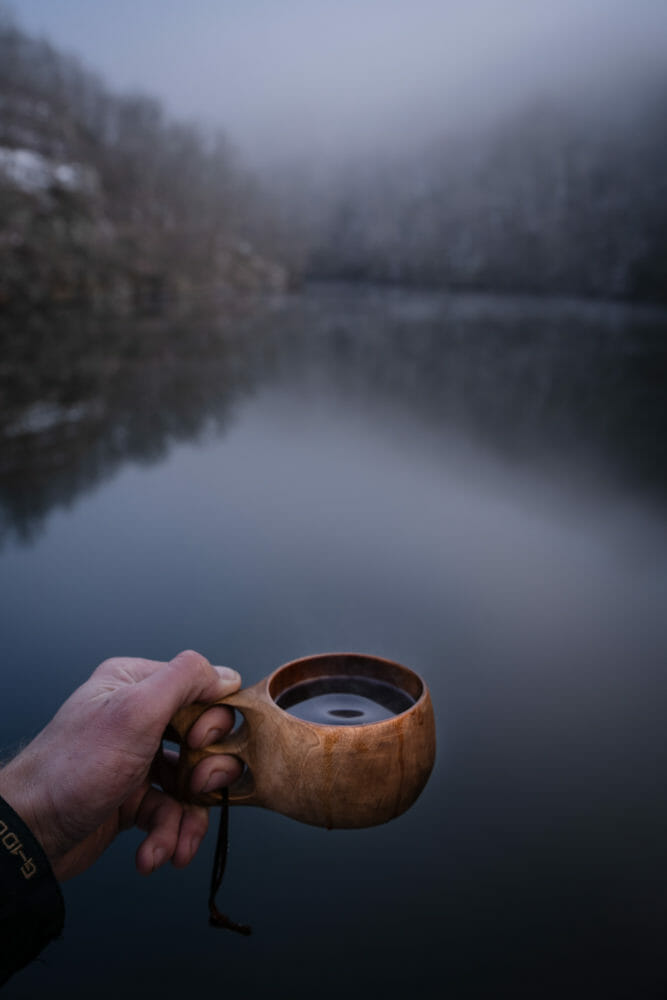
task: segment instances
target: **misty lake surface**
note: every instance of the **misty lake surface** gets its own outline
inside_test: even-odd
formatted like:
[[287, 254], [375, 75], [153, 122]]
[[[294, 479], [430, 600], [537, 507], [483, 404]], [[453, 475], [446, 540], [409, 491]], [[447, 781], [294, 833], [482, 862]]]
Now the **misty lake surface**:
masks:
[[219, 996], [278, 997], [663, 997], [667, 988], [667, 742], [665, 735], [667, 628], [667, 488], [665, 392], [667, 318], [664, 313], [604, 304], [439, 295], [379, 288], [316, 286], [253, 309], [103, 322], [70, 313], [17, 326], [3, 320], [0, 540], [3, 753], [30, 737], [101, 660], [116, 654], [168, 659], [187, 646], [239, 669], [249, 685], [288, 660], [314, 653], [350, 649], [401, 661], [425, 677], [434, 699], [438, 738], [436, 769], [417, 803], [401, 818], [372, 830], [327, 832], [259, 809], [231, 809], [230, 852], [219, 907], [254, 930], [248, 939], [207, 927], [206, 898], [215, 837], [210, 833], [192, 867], [140, 879], [132, 865], [140, 833], [125, 833], [90, 872], [66, 884], [66, 934], [5, 988], [7, 998], [33, 998], [53, 989], [74, 998]]

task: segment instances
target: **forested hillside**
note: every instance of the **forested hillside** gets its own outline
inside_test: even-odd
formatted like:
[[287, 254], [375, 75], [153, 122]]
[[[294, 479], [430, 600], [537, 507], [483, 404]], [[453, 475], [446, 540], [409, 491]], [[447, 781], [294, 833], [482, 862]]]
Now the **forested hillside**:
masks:
[[332, 197], [311, 196], [317, 211], [310, 216], [311, 269], [316, 275], [455, 288], [664, 301], [667, 295], [667, 71], [662, 78], [575, 100], [544, 98], [482, 130], [452, 132], [425, 148], [345, 166], [326, 186]]
[[208, 290], [282, 290], [302, 276], [380, 282], [441, 288], [652, 301], [667, 301], [667, 73], [623, 81], [591, 94], [526, 97], [526, 105], [484, 124], [433, 127], [431, 142], [410, 143], [399, 135], [375, 156], [342, 149], [336, 165], [303, 159], [283, 171], [267, 170], [260, 185], [224, 136], [170, 118], [154, 98], [113, 94], [96, 75], [46, 42], [29, 37], [3, 12], [0, 1], [0, 306], [49, 302], [80, 302], [149, 307], [166, 298]]
[[239, 290], [283, 287], [288, 280], [287, 255], [268, 202], [223, 135], [205, 134], [194, 125], [170, 120], [157, 101], [145, 96], [115, 96], [93, 73], [46, 42], [30, 38], [0, 11], [0, 305], [76, 302], [150, 307], [163, 298], [208, 288]]

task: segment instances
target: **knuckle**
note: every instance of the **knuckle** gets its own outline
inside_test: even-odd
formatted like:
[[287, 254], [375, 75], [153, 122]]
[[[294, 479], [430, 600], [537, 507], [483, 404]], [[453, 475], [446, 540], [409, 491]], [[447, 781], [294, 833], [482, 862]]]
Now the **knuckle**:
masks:
[[203, 655], [192, 649], [187, 649], [178, 654], [179, 655], [175, 658], [180, 661], [185, 662], [190, 669], [204, 670], [209, 668], [210, 666], [209, 662]]
[[102, 661], [98, 666], [97, 671], [106, 673], [115, 671], [117, 667], [119, 667], [122, 659], [118, 657], [111, 657]]

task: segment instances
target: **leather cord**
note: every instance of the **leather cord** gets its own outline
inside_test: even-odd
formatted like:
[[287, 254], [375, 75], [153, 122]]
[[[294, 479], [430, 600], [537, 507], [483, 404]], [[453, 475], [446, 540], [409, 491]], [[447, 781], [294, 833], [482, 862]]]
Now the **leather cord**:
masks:
[[216, 897], [221, 885], [224, 875], [228, 851], [229, 809], [229, 796], [226, 786], [222, 791], [222, 802], [220, 808], [220, 818], [212, 871], [211, 876], [208, 902], [209, 914], [209, 924], [214, 927], [231, 930], [244, 935], [251, 935], [251, 926], [237, 923], [221, 912], [216, 905]]

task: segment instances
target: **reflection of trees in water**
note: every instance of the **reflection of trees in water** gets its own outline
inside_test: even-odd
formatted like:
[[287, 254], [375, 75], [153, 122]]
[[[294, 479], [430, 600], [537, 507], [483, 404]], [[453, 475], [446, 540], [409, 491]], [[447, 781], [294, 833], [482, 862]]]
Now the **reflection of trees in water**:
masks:
[[625, 308], [611, 304], [478, 296], [452, 296], [369, 289], [351, 294], [323, 286], [320, 295], [299, 306], [302, 314], [297, 324], [286, 325], [308, 331], [293, 354], [312, 366], [316, 355], [327, 354], [327, 378], [333, 364], [348, 391], [384, 398], [406, 406], [435, 426], [459, 432], [513, 460], [555, 464], [562, 472], [644, 492], [661, 503], [667, 498], [667, 399], [664, 389], [667, 373], [667, 311]]
[[2, 361], [0, 367], [0, 517], [20, 538], [29, 539], [51, 508], [67, 504], [129, 461], [148, 463], [164, 458], [173, 442], [195, 439], [210, 427], [224, 428], [234, 401], [269, 378], [321, 378], [324, 392], [332, 384], [360, 400], [389, 400], [397, 407], [405, 406], [435, 427], [457, 430], [506, 455], [528, 461], [555, 459], [575, 475], [586, 469], [664, 500], [667, 486], [665, 380], [665, 315], [588, 305], [432, 295], [326, 286], [283, 300], [279, 309], [226, 318], [205, 314], [127, 322], [108, 322], [71, 313], [57, 320], [33, 319], [31, 329], [1, 326]]
[[65, 505], [113, 473], [124, 461], [151, 463], [164, 457], [174, 442], [194, 439], [211, 425], [224, 426], [235, 398], [252, 388], [268, 356], [261, 326], [246, 337], [247, 316], [224, 320], [218, 315], [187, 315], [174, 320], [109, 321], [68, 313], [56, 318], [33, 317], [29, 330], [6, 321], [0, 329], [3, 361], [0, 370], [0, 539], [11, 527], [18, 537], [28, 541], [50, 509]]

